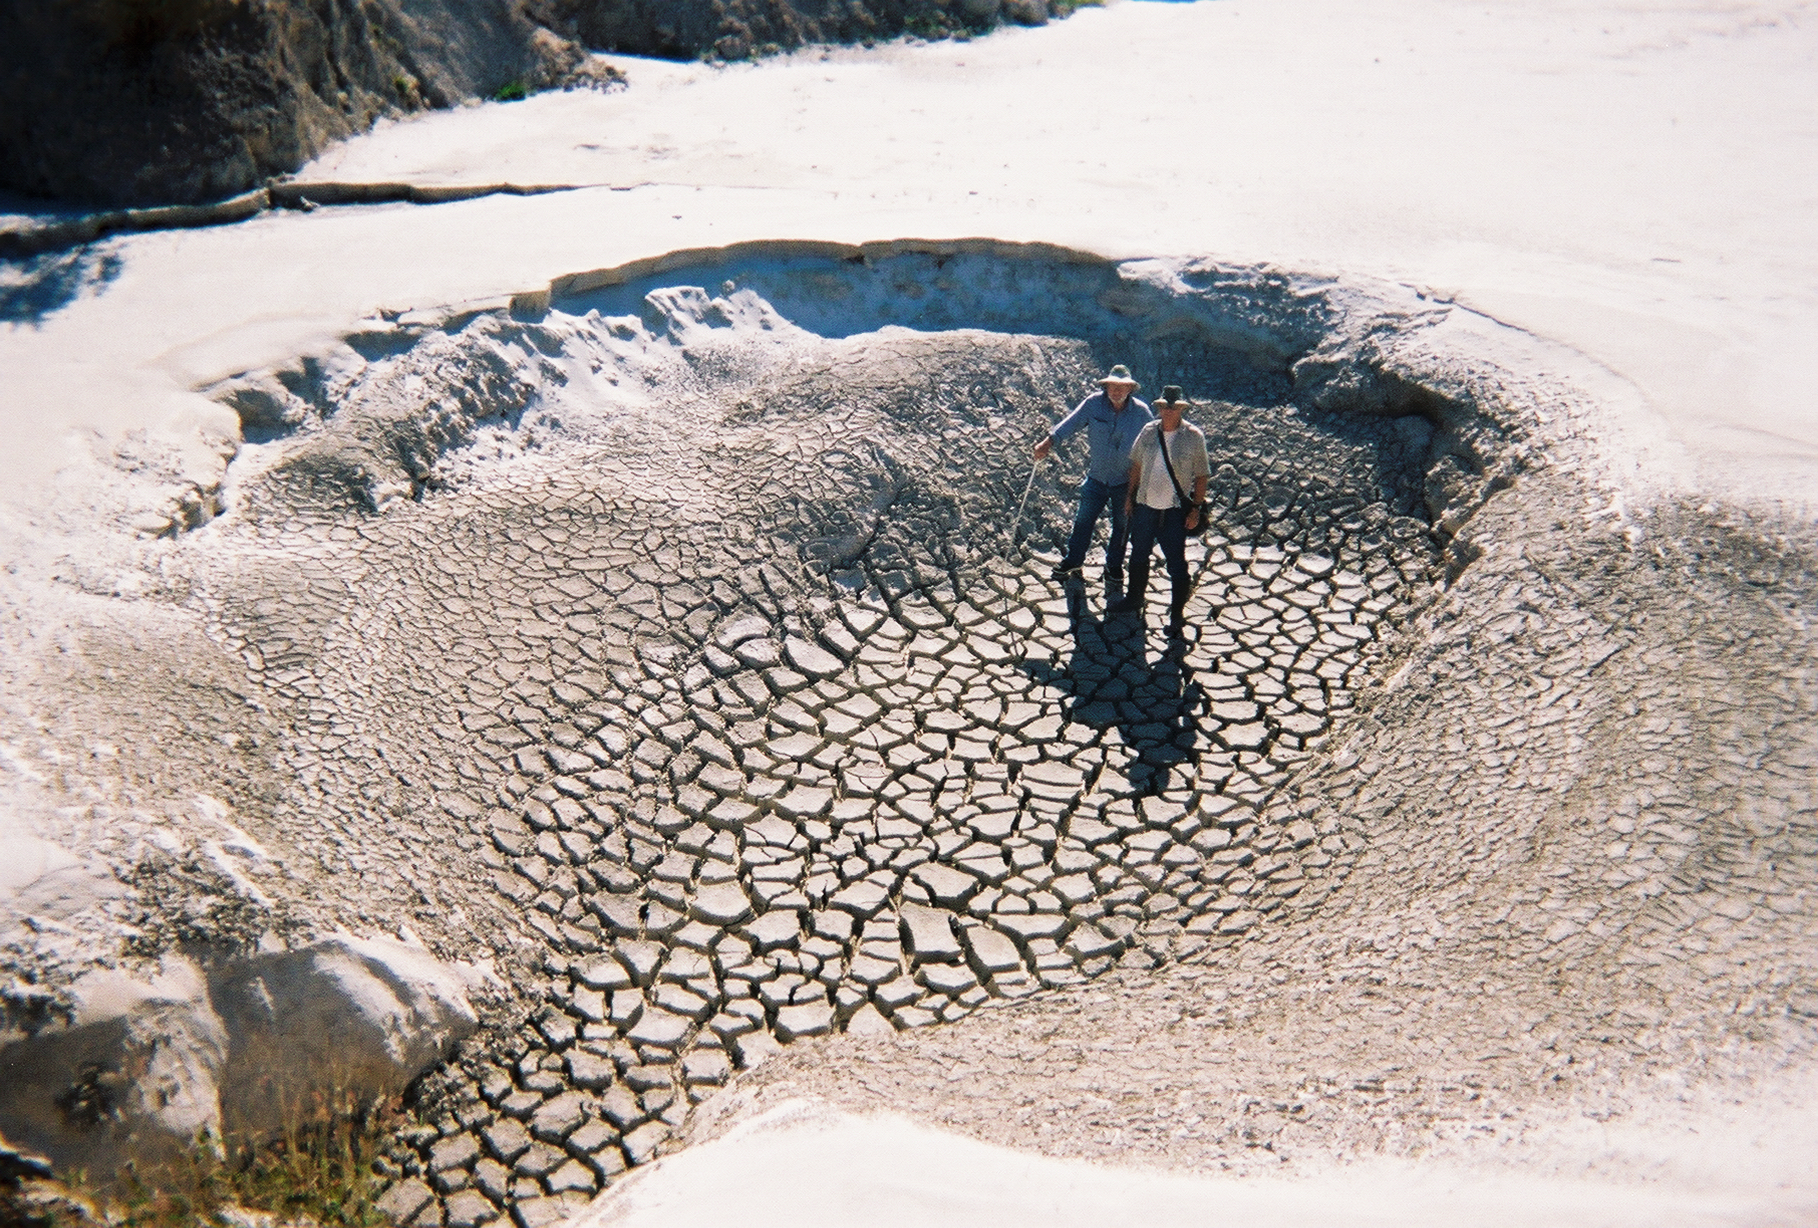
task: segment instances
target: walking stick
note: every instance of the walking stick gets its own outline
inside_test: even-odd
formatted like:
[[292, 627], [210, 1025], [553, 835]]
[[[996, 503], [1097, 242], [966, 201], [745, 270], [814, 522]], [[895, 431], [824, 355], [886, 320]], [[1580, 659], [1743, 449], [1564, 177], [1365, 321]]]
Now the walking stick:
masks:
[[1020, 521], [1026, 506], [1040, 462], [1040, 460], [1032, 462], [1030, 473], [1020, 500], [1017, 511], [1009, 531], [1008, 544], [1013, 547], [1016, 543], [1016, 533], [1020, 525]]

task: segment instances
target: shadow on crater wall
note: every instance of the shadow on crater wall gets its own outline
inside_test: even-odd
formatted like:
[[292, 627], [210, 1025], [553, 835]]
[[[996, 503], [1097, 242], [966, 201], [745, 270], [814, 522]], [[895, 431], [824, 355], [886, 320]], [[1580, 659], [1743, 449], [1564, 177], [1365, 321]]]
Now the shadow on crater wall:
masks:
[[0, 262], [0, 322], [36, 324], [84, 296], [102, 293], [119, 275], [124, 266], [119, 254], [105, 248], [85, 247], [71, 252], [48, 254], [21, 260]]

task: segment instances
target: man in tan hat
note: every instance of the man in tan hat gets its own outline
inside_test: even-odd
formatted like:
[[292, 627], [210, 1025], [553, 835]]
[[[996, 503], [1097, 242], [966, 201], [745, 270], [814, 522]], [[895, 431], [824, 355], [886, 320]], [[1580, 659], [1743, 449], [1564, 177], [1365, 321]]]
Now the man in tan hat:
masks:
[[1185, 548], [1185, 534], [1198, 529], [1209, 475], [1209, 456], [1204, 432], [1183, 418], [1184, 409], [1191, 404], [1178, 386], [1167, 386], [1156, 404], [1159, 420], [1144, 427], [1133, 447], [1125, 505], [1133, 527], [1130, 588], [1127, 595], [1107, 608], [1107, 614], [1141, 613], [1153, 548], [1159, 541], [1166, 561], [1172, 588], [1168, 632], [1174, 638], [1185, 635], [1185, 607], [1191, 591]]
[[1102, 390], [1088, 396], [1034, 447], [1034, 460], [1045, 460], [1055, 445], [1083, 429], [1089, 439], [1089, 471], [1080, 491], [1078, 509], [1064, 558], [1052, 571], [1055, 579], [1066, 580], [1078, 577], [1095, 526], [1108, 504], [1112, 514], [1112, 529], [1105, 570], [1106, 581], [1122, 583], [1128, 531], [1125, 491], [1129, 475], [1131, 449], [1139, 432], [1152, 419], [1148, 406], [1133, 395], [1140, 386], [1124, 364], [1117, 364], [1099, 382]]

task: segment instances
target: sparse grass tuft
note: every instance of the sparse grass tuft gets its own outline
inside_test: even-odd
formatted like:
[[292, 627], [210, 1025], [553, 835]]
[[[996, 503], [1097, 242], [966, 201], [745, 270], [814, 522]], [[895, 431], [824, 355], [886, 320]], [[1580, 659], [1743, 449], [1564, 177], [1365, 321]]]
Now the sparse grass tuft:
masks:
[[115, 1195], [95, 1197], [111, 1225], [121, 1228], [196, 1228], [222, 1223], [221, 1210], [233, 1206], [272, 1214], [280, 1224], [305, 1221], [326, 1228], [380, 1228], [386, 1221], [374, 1205], [384, 1185], [374, 1166], [402, 1115], [395, 1100], [369, 1106], [344, 1095], [337, 1104], [324, 1095], [309, 1114], [298, 1113], [278, 1138], [264, 1143], [224, 1142], [206, 1137], [178, 1161], [146, 1171], [130, 1169], [118, 1183]]
[[521, 81], [513, 81], [503, 86], [492, 95], [492, 101], [499, 102], [506, 102], [522, 100], [527, 97], [529, 92], [526, 86]]

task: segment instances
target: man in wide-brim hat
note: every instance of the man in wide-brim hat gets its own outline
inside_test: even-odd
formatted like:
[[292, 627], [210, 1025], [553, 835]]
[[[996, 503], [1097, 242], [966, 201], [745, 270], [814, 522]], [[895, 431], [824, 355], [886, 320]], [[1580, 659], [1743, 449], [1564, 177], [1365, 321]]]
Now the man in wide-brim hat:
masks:
[[1035, 461], [1045, 459], [1056, 444], [1085, 429], [1089, 442], [1089, 470], [1080, 492], [1077, 512], [1064, 557], [1052, 572], [1056, 580], [1078, 577], [1096, 524], [1108, 505], [1112, 514], [1112, 528], [1105, 566], [1106, 582], [1122, 583], [1128, 532], [1124, 495], [1129, 473], [1131, 450], [1138, 434], [1151, 419], [1149, 407], [1133, 395], [1140, 386], [1124, 364], [1117, 364], [1099, 381], [1100, 390], [1088, 396], [1034, 447]]
[[1169, 385], [1155, 404], [1159, 420], [1141, 430], [1133, 448], [1125, 504], [1132, 526], [1131, 574], [1128, 594], [1107, 608], [1107, 614], [1138, 613], [1142, 611], [1153, 546], [1161, 544], [1172, 587], [1168, 628], [1170, 636], [1183, 637], [1186, 628], [1185, 609], [1191, 590], [1184, 537], [1198, 528], [1210, 474], [1208, 447], [1203, 431], [1183, 418], [1184, 410], [1191, 404], [1178, 386]]

